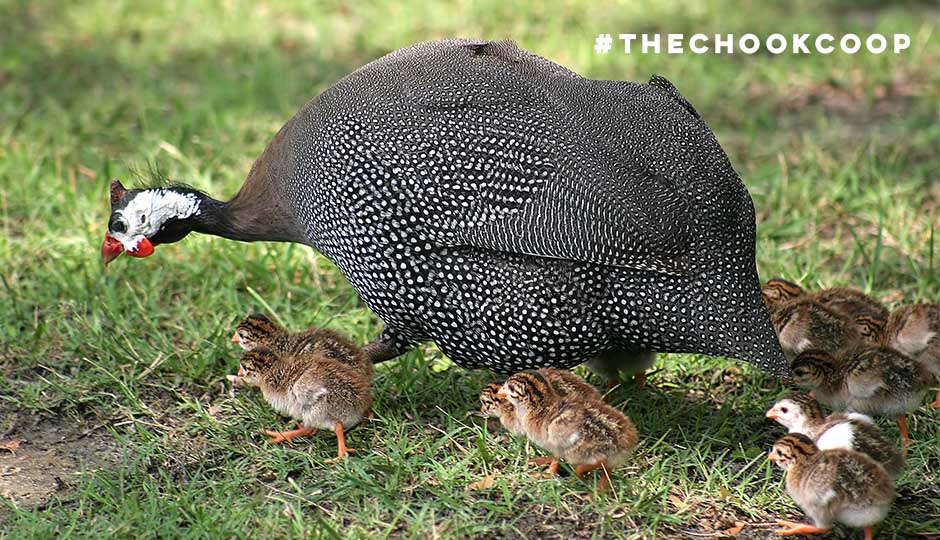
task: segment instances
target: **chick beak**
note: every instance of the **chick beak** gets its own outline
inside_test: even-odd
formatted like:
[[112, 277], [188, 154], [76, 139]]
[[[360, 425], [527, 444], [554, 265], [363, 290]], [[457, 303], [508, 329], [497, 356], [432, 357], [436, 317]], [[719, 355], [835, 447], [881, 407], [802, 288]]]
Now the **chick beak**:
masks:
[[508, 396], [504, 390], [500, 389], [495, 395], [496, 398], [503, 400], [508, 398]]
[[237, 372], [237, 376], [239, 377], [243, 377], [246, 376], [246, 373], [243, 367], [240, 366]]
[[775, 419], [775, 420], [779, 418], [779, 415], [776, 413], [778, 412], [776, 408], [771, 408], [773, 409], [768, 410], [765, 415], [766, 417], [771, 419]]
[[241, 344], [241, 339], [237, 332], [235, 332], [231, 338], [231, 343]]
[[771, 454], [772, 455], [768, 455], [768, 460], [776, 463], [778, 460], [779, 459], [775, 456]]
[[121, 254], [124, 250], [123, 246], [120, 241], [119, 241], [106, 232], [103, 244], [101, 250], [101, 255], [103, 263], [106, 266]]

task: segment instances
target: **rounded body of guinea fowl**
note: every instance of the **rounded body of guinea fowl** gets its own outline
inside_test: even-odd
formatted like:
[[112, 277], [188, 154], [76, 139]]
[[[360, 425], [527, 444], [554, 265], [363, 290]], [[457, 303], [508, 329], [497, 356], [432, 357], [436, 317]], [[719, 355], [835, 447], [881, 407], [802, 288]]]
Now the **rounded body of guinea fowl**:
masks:
[[461, 366], [508, 372], [549, 366], [570, 368], [604, 351], [621, 348], [720, 355], [750, 360], [765, 370], [787, 373], [786, 363], [761, 300], [755, 264], [755, 221], [752, 200], [711, 131], [669, 82], [657, 76], [648, 84], [590, 80], [508, 43], [452, 40], [417, 44], [379, 59], [351, 74], [310, 102], [284, 127], [259, 160], [252, 174], [275, 175], [286, 187], [286, 196], [309, 243], [336, 264], [364, 301], [385, 323], [387, 335], [402, 347], [430, 339]]

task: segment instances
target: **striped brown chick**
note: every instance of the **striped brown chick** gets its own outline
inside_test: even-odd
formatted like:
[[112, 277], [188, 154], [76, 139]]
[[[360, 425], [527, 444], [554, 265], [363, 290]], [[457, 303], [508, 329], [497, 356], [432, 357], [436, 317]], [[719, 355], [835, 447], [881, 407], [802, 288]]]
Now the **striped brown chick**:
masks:
[[319, 429], [332, 429], [337, 437], [338, 452], [336, 457], [326, 462], [336, 462], [354, 451], [345, 445], [345, 431], [361, 422], [364, 417], [371, 415], [372, 393], [372, 367], [370, 362], [366, 370], [353, 359], [338, 360], [322, 353], [322, 349], [315, 347], [298, 354], [278, 353], [264, 347], [258, 347], [244, 353], [237, 377], [246, 384], [259, 387], [266, 401], [278, 412], [299, 421], [298, 428], [287, 432], [265, 431], [272, 444], [291, 441], [296, 437], [312, 435]]
[[773, 313], [773, 311], [787, 302], [805, 294], [804, 290], [798, 285], [792, 282], [779, 278], [774, 278], [766, 282], [762, 287], [762, 298], [766, 308], [769, 312]]
[[611, 470], [621, 466], [637, 444], [638, 434], [630, 419], [621, 412], [597, 399], [587, 399], [571, 395], [561, 396], [546, 377], [536, 371], [524, 371], [509, 377], [503, 385], [498, 395], [507, 399], [512, 405], [527, 437], [534, 443], [542, 447], [555, 457], [550, 466], [550, 472], [557, 473], [558, 461], [563, 460], [575, 466], [575, 472], [580, 476], [600, 468], [604, 473], [597, 490], [603, 490], [607, 485]]
[[767, 411], [766, 416], [786, 427], [790, 433], [802, 433], [812, 439], [818, 448], [825, 450], [839, 448], [857, 451], [867, 455], [883, 466], [892, 478], [897, 478], [904, 466], [904, 457], [894, 444], [888, 440], [870, 417], [861, 413], [839, 412], [826, 416], [817, 400], [805, 393], [794, 393], [779, 400]]
[[847, 316], [808, 297], [800, 297], [785, 303], [773, 312], [771, 318], [780, 343], [787, 357], [791, 360], [801, 353], [808, 350], [823, 350], [837, 356], [843, 354], [856, 347], [860, 343], [861, 338], [853, 321]]
[[892, 349], [885, 347], [869, 347], [859, 349], [843, 356], [840, 360], [825, 351], [812, 350], [801, 353], [794, 361], [791, 367], [796, 385], [811, 389], [819, 401], [835, 408], [841, 408], [872, 415], [886, 415], [896, 417], [904, 447], [910, 444], [908, 433], [906, 415], [918, 407], [926, 394], [930, 380], [930, 375], [922, 364]]
[[[493, 383], [486, 386], [480, 396], [481, 407], [480, 412], [483, 417], [497, 418], [505, 429], [515, 435], [523, 435], [523, 431], [515, 414], [515, 408], [504, 398], [496, 396], [503, 383]], [[550, 382], [555, 392], [562, 396], [573, 396], [588, 399], [602, 399], [601, 395], [596, 388], [569, 370], [550, 368], [535, 370]], [[548, 463], [537, 457], [531, 463], [536, 464]]]
[[790, 434], [776, 441], [767, 458], [786, 471], [786, 490], [812, 521], [813, 525], [785, 520], [777, 520], [778, 524], [786, 528], [776, 532], [785, 535], [811, 535], [828, 533], [836, 522], [855, 528], [864, 528], [865, 540], [874, 540], [874, 526], [883, 521], [889, 512], [895, 494], [893, 482], [883, 468], [863, 453], [842, 449], [821, 450], [804, 434]]
[[882, 342], [885, 328], [889, 315], [887, 308], [877, 300], [854, 288], [835, 287], [808, 295], [813, 300], [847, 316], [853, 321], [861, 339], [868, 344], [878, 344]]
[[[887, 323], [884, 335], [884, 344], [896, 349], [920, 362], [929, 371], [940, 379], [940, 304], [914, 304], [900, 307], [891, 313]], [[938, 387], [936, 398], [930, 405], [935, 408], [940, 408], [940, 387]]]
[[261, 347], [267, 348], [279, 354], [296, 355], [315, 355], [354, 365], [364, 371], [372, 372], [373, 366], [361, 349], [344, 336], [332, 330], [316, 327], [293, 333], [261, 314], [252, 314], [239, 323], [231, 340], [246, 350], [252, 350]]

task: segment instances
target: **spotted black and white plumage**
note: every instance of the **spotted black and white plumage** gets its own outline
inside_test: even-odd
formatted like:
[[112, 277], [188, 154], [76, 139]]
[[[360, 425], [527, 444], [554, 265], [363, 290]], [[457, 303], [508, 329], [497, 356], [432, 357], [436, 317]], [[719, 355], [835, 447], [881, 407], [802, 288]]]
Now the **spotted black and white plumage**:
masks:
[[422, 43], [389, 54], [352, 73], [307, 104], [285, 125], [257, 162], [232, 206], [262, 192], [275, 192], [277, 215], [291, 214], [302, 239], [334, 262], [365, 302], [386, 324], [385, 339], [398, 351], [430, 339], [460, 366], [508, 372], [549, 366], [572, 367], [606, 350], [623, 348], [719, 355], [748, 359], [767, 371], [786, 374], [786, 363], [761, 300], [755, 264], [755, 221], [752, 201], [713, 134], [690, 105], [666, 79], [655, 77], [647, 84], [587, 79], [509, 43], [461, 40]]

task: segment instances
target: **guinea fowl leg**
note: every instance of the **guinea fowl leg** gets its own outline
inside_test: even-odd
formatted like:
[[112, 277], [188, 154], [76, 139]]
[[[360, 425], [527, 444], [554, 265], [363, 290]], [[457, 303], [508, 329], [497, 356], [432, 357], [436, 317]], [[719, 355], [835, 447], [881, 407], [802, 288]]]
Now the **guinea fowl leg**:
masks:
[[824, 529], [806, 524], [784, 520], [776, 520], [776, 523], [781, 526], [787, 528], [774, 531], [780, 535], [809, 535], [824, 534], [828, 533], [832, 529]]
[[575, 473], [580, 477], [596, 469], [602, 469], [604, 474], [599, 483], [597, 489], [598, 492], [604, 491], [608, 484], [609, 471], [606, 467], [606, 460], [602, 460], [594, 464], [579, 465], [575, 469]]
[[530, 473], [530, 476], [545, 478], [552, 478], [558, 476], [559, 474], [558, 470], [559, 464], [558, 460], [552, 457], [537, 457], [529, 460], [529, 465], [543, 466], [548, 465], [547, 471], [542, 473]]
[[402, 345], [401, 340], [395, 338], [395, 336], [386, 328], [376, 340], [367, 344], [362, 347], [363, 354], [373, 363], [380, 363], [394, 358], [401, 355], [410, 350], [411, 346], [406, 345]]
[[270, 444], [277, 444], [283, 442], [292, 442], [293, 439], [297, 437], [314, 435], [318, 430], [316, 429], [305, 428], [299, 421], [296, 429], [285, 432], [281, 432], [268, 430], [264, 430], [264, 434], [271, 437], [268, 442]]
[[897, 424], [899, 428], [900, 433], [903, 446], [906, 454], [907, 449], [911, 444], [912, 442], [909, 436], [906, 415], [901, 415], [897, 417]]
[[350, 454], [355, 452], [355, 449], [349, 448], [346, 446], [345, 441], [344, 429], [341, 422], [335, 422], [334, 431], [337, 437], [338, 451], [338, 455], [334, 458], [327, 459], [324, 463], [336, 463], [338, 462]]

